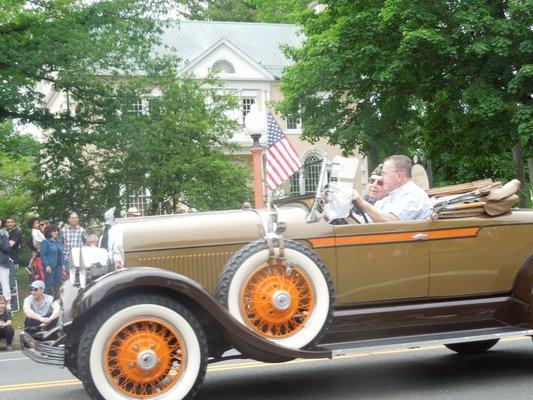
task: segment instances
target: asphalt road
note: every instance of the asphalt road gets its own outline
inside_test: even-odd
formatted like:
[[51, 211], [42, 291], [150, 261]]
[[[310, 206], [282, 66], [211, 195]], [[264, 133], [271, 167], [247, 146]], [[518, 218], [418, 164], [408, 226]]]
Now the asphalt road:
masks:
[[[301, 360], [279, 365], [264, 364], [249, 360], [241, 360], [209, 365], [207, 376], [198, 395], [197, 400], [262, 399], [267, 400], [384, 399], [479, 400], [533, 399], [533, 344], [530, 338], [511, 338], [501, 342], [487, 353], [475, 356], [459, 356], [440, 346], [427, 347], [415, 349], [389, 350], [368, 354], [349, 354], [330, 360], [311, 361]], [[21, 352], [2, 352], [0, 356], [0, 399], [65, 400], [89, 400], [81, 384], [66, 370], [55, 367], [38, 365], [25, 358]]]

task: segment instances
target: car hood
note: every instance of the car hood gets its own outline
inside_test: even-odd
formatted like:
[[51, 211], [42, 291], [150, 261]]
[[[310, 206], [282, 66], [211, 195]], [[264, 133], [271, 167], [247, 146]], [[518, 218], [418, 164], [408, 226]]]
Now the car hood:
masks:
[[265, 232], [265, 224], [268, 213], [264, 211], [246, 210], [230, 210], [217, 212], [193, 213], [159, 216], [118, 219], [114, 228], [118, 228], [122, 233], [125, 252], [149, 250], [160, 250], [172, 248], [203, 246], [207, 244], [214, 245], [220, 245], [236, 243], [241, 243], [264, 236]]

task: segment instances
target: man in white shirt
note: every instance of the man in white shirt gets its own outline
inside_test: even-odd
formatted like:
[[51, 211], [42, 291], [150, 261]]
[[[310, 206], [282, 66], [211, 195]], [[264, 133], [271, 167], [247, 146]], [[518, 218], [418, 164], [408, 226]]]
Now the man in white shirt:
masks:
[[389, 222], [403, 220], [415, 220], [427, 218], [431, 208], [431, 203], [428, 196], [425, 191], [414, 183], [411, 178], [411, 171], [412, 165], [410, 159], [403, 155], [394, 155], [387, 158], [383, 164], [382, 175], [385, 189], [389, 194], [373, 205], [366, 201], [358, 194], [354, 194], [354, 200], [372, 220], [374, 222]]

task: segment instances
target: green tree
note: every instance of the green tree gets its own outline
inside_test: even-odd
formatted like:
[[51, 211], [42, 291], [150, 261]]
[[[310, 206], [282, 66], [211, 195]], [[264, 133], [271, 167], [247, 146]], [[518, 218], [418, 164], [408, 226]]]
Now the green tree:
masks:
[[140, 189], [149, 189], [152, 201], [152, 214], [160, 204], [165, 212], [174, 212], [180, 204], [200, 210], [239, 208], [249, 195], [249, 173], [246, 169], [231, 162], [229, 156], [235, 148], [229, 141], [239, 124], [226, 116], [226, 110], [238, 107], [236, 98], [208, 88], [218, 85], [213, 81], [202, 82], [187, 76], [179, 78], [173, 77], [154, 82], [161, 94], [146, 97], [144, 112], [127, 112], [129, 104], [124, 102], [122, 116], [106, 126], [106, 131], [120, 140], [121, 159], [126, 167], [121, 174], [130, 194]]
[[197, 20], [226, 21], [257, 22], [280, 23], [296, 23], [299, 19], [302, 12], [309, 11], [308, 6], [309, 2], [306, 0], [209, 0], [205, 1], [191, 0], [183, 0], [179, 1], [184, 5], [185, 9], [183, 13], [188, 19]]
[[249, 0], [255, 5], [257, 12], [257, 20], [261, 22], [280, 23], [298, 23], [306, 13], [312, 13], [312, 11], [309, 7], [309, 0]]
[[[39, 159], [43, 182], [35, 188], [37, 197], [43, 200], [40, 211], [47, 217], [57, 220], [64, 219], [70, 208], [89, 213], [90, 207], [78, 208], [78, 203], [114, 198], [110, 194], [115, 188], [101, 187], [102, 195], [95, 197], [84, 183], [93, 171], [81, 162], [84, 158], [83, 147], [86, 136], [77, 139], [76, 135], [92, 130], [94, 126], [103, 123], [105, 114], [74, 113], [75, 101], [90, 102], [92, 98], [114, 98], [115, 87], [94, 76], [136, 76], [140, 74], [155, 74], [161, 63], [152, 57], [150, 51], [159, 40], [162, 24], [159, 17], [166, 14], [173, 2], [169, 0], [98, 0], [94, 1], [72, 0], [43, 0], [38, 2], [17, 0], [2, 3], [0, 16], [0, 122], [13, 121], [20, 123], [33, 123], [43, 128], [47, 137], [43, 154]], [[53, 88], [55, 92], [65, 96], [66, 103], [60, 112], [51, 112], [47, 107], [42, 93], [43, 89]], [[63, 181], [48, 180], [52, 176], [68, 176]], [[12, 145], [6, 152], [14, 152]], [[50, 207], [51, 200], [57, 202]], [[95, 103], [93, 111], [99, 107]]]
[[39, 184], [39, 175], [37, 158], [39, 153], [39, 143], [29, 136], [22, 134], [15, 134], [11, 123], [6, 122], [0, 125], [0, 217], [4, 218], [9, 215], [13, 214], [24, 219], [25, 215], [36, 208], [37, 200], [33, 194], [33, 189]]
[[192, 20], [227, 21], [258, 22], [257, 9], [253, 0], [209, 0], [205, 1], [191, 0], [183, 0], [179, 1], [186, 7], [183, 15]]
[[372, 165], [387, 154], [401, 152], [409, 154], [419, 151], [432, 160], [438, 183], [448, 183], [487, 177], [506, 179], [516, 176], [524, 181], [524, 153], [532, 151], [525, 146], [532, 134], [532, 108], [530, 92], [533, 73], [531, 66], [532, 56], [531, 8], [527, 1], [513, 0], [507, 2], [394, 0], [362, 1], [335, 0], [326, 2], [327, 10], [318, 14], [305, 13], [302, 23], [307, 38], [302, 48], [287, 50], [296, 63], [285, 72], [282, 87], [285, 99], [279, 107], [286, 113], [300, 113], [304, 127], [304, 136], [312, 140], [325, 136], [348, 152], [358, 148], [369, 157]]
[[[152, 75], [120, 80], [120, 84], [102, 81], [101, 86], [112, 85], [116, 87], [110, 97], [108, 89], [93, 93], [90, 99], [77, 98], [76, 115], [85, 120], [92, 116], [95, 122], [92, 126], [75, 130], [57, 129], [50, 132], [43, 151], [43, 168], [48, 174], [42, 189], [44, 195], [41, 207], [50, 215], [62, 215], [72, 208], [91, 218], [100, 219], [105, 209], [113, 205], [124, 206], [129, 196], [148, 189], [151, 195], [151, 214], [160, 206], [164, 212], [175, 212], [180, 203], [199, 210], [232, 208], [239, 207], [249, 195], [248, 172], [243, 168], [231, 163], [228, 157], [233, 148], [228, 141], [236, 127], [236, 122], [226, 117], [225, 110], [236, 107], [236, 100], [207, 87], [201, 82], [189, 77], [177, 78], [170, 70], [163, 76]], [[157, 95], [151, 95], [153, 87], [158, 89]]]
[[55, 126], [59, 120], [73, 117], [66, 115], [53, 115], [47, 110], [38, 83], [47, 84], [57, 91], [66, 91], [75, 96], [90, 92], [94, 82], [93, 77], [104, 72], [108, 74], [138, 71], [144, 66], [144, 60], [151, 60], [150, 51], [159, 38], [161, 23], [156, 19], [162, 14], [166, 13], [171, 2], [166, 0], [98, 0], [94, 1], [72, 0], [43, 0], [39, 2], [16, 0], [3, 2], [0, 14], [0, 79], [2, 86], [0, 93], [0, 120], [17, 119], [24, 123], [32, 122], [46, 128]]

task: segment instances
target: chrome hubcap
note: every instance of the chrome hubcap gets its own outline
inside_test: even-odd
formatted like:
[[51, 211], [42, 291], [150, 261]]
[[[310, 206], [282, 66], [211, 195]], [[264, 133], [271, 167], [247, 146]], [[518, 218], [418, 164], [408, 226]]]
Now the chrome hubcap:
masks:
[[146, 350], [142, 352], [138, 355], [137, 362], [139, 368], [144, 371], [149, 371], [155, 367], [157, 363], [157, 358], [155, 352], [154, 352], [150, 350]]
[[291, 297], [289, 293], [283, 290], [274, 293], [273, 298], [273, 306], [278, 310], [283, 311], [287, 310], [290, 306], [292, 301]]

